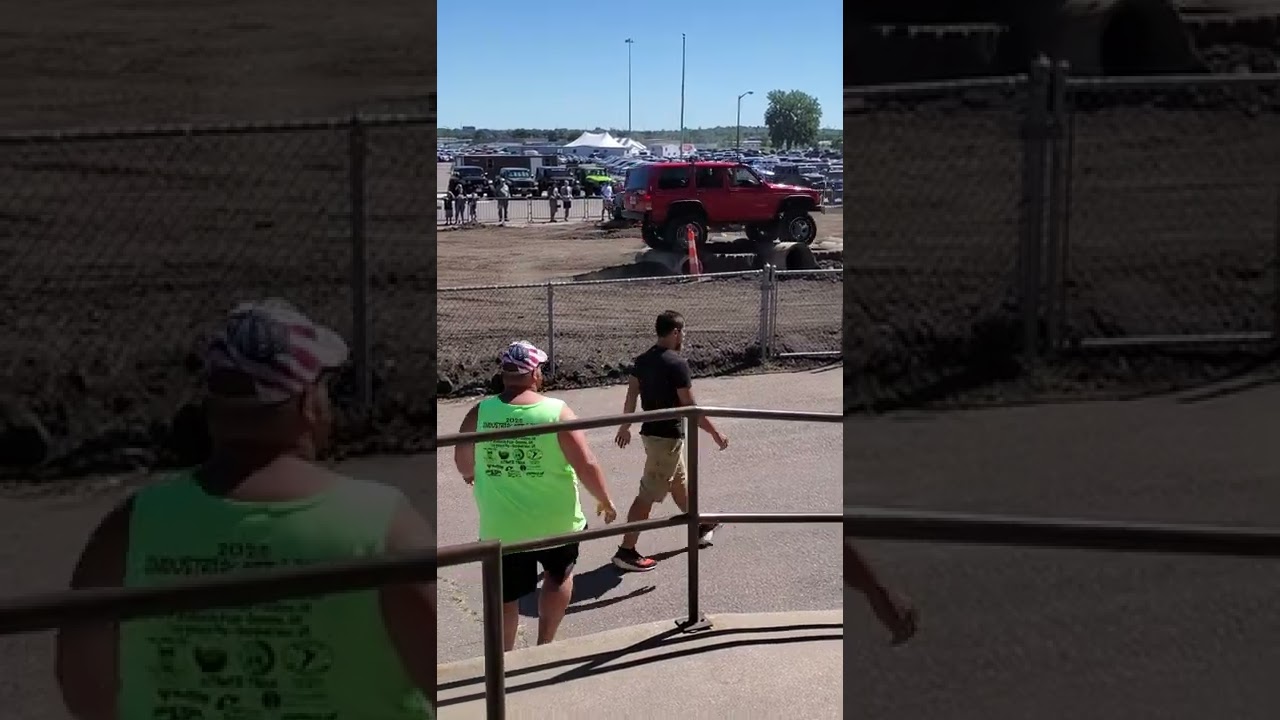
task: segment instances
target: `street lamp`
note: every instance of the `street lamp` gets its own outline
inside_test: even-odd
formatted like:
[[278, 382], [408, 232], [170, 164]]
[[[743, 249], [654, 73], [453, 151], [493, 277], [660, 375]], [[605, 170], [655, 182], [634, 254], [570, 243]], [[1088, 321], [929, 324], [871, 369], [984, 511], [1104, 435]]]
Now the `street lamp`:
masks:
[[747, 91], [737, 96], [737, 124], [736, 133], [735, 148], [740, 154], [741, 150], [740, 140], [741, 124], [741, 103], [743, 98], [749, 95], [753, 95], [753, 91]]
[[631, 51], [634, 40], [628, 37], [625, 41], [627, 48], [627, 56], [628, 60], [627, 64], [628, 92], [628, 137], [631, 137], [632, 131], [632, 74]]

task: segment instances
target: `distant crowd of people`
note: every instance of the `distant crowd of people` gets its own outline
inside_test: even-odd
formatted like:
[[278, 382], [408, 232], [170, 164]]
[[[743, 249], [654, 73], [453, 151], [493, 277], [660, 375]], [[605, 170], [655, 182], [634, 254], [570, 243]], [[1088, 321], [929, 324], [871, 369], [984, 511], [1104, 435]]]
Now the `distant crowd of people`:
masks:
[[[481, 224], [478, 214], [478, 205], [481, 195], [473, 189], [468, 191], [460, 185], [454, 185], [447, 190], [443, 198], [443, 206], [445, 218], [444, 224], [448, 226]], [[550, 188], [546, 200], [549, 206], [550, 222], [557, 222], [561, 208], [564, 221], [568, 221], [573, 202], [573, 190], [566, 180], [557, 187]], [[500, 179], [494, 187], [494, 198], [497, 202], [499, 225], [505, 225], [509, 220], [509, 204], [512, 197], [511, 188], [505, 180]], [[610, 183], [601, 187], [602, 200], [600, 220], [607, 220], [612, 212], [615, 196], [615, 188]]]

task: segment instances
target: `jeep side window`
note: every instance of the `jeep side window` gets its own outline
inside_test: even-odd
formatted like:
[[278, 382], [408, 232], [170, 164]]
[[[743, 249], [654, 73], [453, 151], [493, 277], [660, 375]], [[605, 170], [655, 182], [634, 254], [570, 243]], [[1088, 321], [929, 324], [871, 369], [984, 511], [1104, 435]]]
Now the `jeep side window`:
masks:
[[657, 185], [658, 189], [665, 190], [669, 190], [684, 189], [688, 187], [688, 168], [682, 165], [680, 166], [662, 168], [659, 174]]
[[759, 185], [759, 181], [753, 173], [748, 169], [744, 167], [738, 167], [734, 169], [733, 178], [733, 187], [755, 187]]
[[702, 189], [715, 189], [724, 187], [724, 168], [718, 167], [702, 167], [697, 169], [696, 180], [696, 187]]

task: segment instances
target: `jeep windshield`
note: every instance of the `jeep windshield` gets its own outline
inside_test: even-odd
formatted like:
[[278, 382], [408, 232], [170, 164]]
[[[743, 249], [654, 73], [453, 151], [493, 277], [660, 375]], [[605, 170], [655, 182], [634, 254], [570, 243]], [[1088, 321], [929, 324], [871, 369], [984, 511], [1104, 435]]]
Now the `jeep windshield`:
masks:
[[462, 178], [470, 178], [483, 177], [484, 173], [482, 168], [478, 167], [462, 166], [456, 168], [456, 174]]
[[553, 168], [544, 168], [544, 174], [546, 177], [553, 178], [568, 177], [568, 172], [567, 168], [559, 167], [555, 167]]
[[528, 179], [532, 177], [530, 171], [523, 169], [508, 169], [503, 172], [503, 176], [510, 179]]

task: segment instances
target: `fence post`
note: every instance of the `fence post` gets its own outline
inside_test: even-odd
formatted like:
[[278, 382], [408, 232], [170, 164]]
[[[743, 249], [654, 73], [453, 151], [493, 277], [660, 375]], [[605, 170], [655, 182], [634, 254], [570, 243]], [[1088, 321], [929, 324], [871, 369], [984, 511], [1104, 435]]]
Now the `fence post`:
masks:
[[1018, 300], [1021, 324], [1023, 352], [1028, 359], [1034, 359], [1038, 354], [1040, 296], [1042, 288], [1043, 240], [1045, 227], [1046, 173], [1046, 155], [1049, 124], [1049, 61], [1041, 55], [1032, 65], [1029, 73], [1028, 104], [1022, 129], [1023, 147], [1022, 214], [1022, 235], [1018, 257], [1020, 296]]
[[1273, 256], [1272, 261], [1273, 269], [1273, 314], [1272, 343], [1280, 343], [1280, 188], [1277, 188], [1276, 211], [1273, 230]]
[[760, 358], [762, 362], [767, 361], [770, 357], [770, 342], [771, 338], [770, 325], [770, 314], [772, 274], [773, 265], [766, 262], [761, 270], [758, 339], [760, 351]]
[[555, 323], [554, 283], [548, 282], [546, 286], [547, 316], [547, 349], [548, 359], [547, 363], [549, 375], [554, 375], [556, 370]]
[[526, 199], [526, 223], [532, 223], [533, 219], [533, 213], [532, 211], [533, 201], [529, 199]]
[[1061, 349], [1064, 322], [1066, 273], [1065, 268], [1065, 243], [1069, 241], [1064, 235], [1066, 206], [1064, 200], [1071, 173], [1065, 150], [1069, 120], [1068, 93], [1069, 62], [1062, 60], [1053, 64], [1050, 80], [1051, 85], [1049, 118], [1048, 219], [1045, 288], [1046, 350], [1053, 355]]
[[366, 224], [367, 220], [366, 205], [367, 131], [358, 114], [353, 115], [350, 123], [349, 140], [349, 181], [351, 224], [351, 264], [353, 367], [355, 374], [355, 410], [363, 420], [367, 418], [372, 408], [372, 370], [370, 317], [368, 297], [369, 289]]

